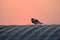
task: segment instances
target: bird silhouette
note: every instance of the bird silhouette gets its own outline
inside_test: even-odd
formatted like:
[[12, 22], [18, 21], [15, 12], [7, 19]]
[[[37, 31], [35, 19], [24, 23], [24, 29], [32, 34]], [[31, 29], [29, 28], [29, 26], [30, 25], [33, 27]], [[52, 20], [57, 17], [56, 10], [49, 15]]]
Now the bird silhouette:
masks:
[[43, 24], [43, 23], [36, 19], [32, 18], [31, 17], [31, 22], [36, 25], [40, 25]]

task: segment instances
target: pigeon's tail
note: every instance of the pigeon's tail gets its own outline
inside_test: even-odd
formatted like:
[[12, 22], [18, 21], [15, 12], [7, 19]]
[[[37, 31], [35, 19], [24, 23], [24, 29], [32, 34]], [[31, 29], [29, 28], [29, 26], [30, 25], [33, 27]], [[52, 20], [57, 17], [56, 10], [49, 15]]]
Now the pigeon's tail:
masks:
[[44, 23], [39, 22], [34, 25], [42, 25]]

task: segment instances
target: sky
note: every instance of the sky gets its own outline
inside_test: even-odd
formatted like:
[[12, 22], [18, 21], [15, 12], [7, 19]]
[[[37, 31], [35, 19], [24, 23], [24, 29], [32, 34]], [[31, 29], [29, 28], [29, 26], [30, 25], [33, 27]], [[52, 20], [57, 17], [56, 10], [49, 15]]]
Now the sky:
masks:
[[0, 25], [27, 25], [32, 24], [31, 19], [31, 18], [35, 18], [42, 22], [44, 24], [60, 24], [60, 0], [0, 0]]

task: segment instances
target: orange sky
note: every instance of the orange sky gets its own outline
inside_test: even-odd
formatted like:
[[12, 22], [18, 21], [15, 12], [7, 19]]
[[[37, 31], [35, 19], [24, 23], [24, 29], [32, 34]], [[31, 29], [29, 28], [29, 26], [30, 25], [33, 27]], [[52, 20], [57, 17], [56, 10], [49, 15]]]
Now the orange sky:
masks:
[[32, 18], [32, 17], [37, 19], [44, 23], [45, 24], [60, 24], [60, 17], [59, 19], [60, 15], [60, 0], [0, 0], [0, 24], [6, 25], [9, 24], [7, 25], [12, 24], [23, 25], [32, 24], [30, 19]]

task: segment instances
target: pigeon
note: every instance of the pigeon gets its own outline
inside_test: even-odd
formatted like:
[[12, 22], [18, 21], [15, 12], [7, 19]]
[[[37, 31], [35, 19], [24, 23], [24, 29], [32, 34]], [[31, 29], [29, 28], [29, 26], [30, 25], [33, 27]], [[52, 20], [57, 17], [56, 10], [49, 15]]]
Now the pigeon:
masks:
[[42, 25], [43, 23], [36, 19], [32, 18], [31, 17], [31, 22], [36, 25]]

